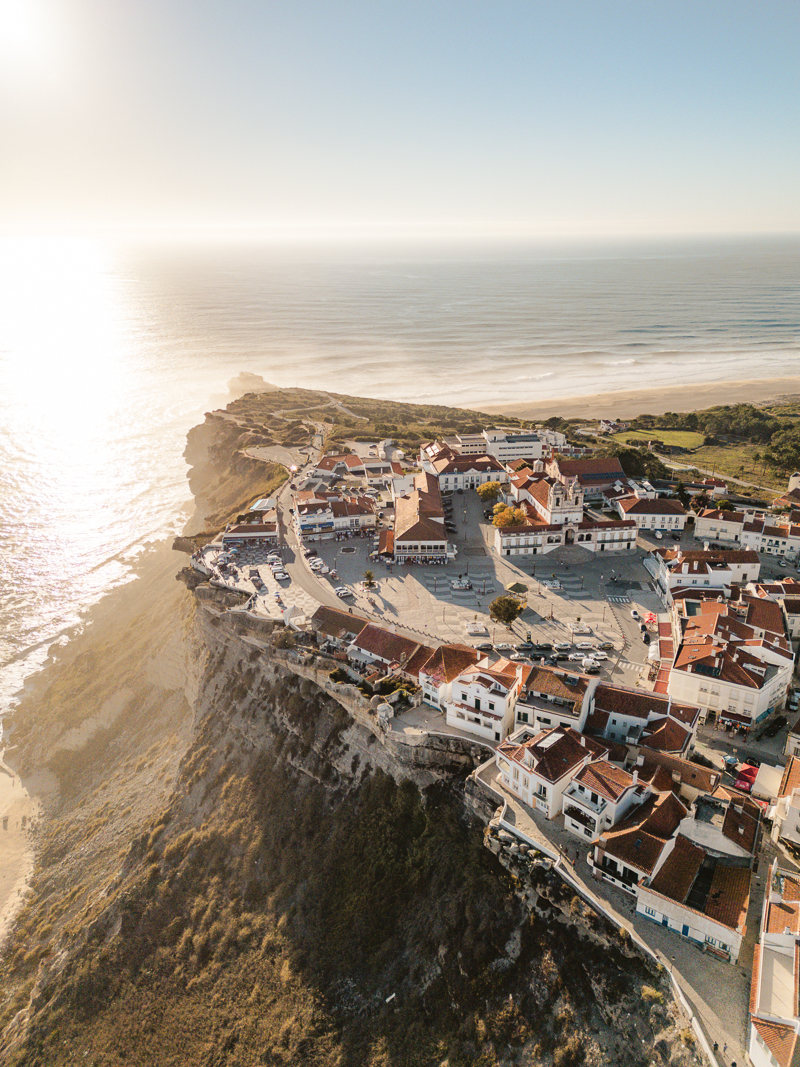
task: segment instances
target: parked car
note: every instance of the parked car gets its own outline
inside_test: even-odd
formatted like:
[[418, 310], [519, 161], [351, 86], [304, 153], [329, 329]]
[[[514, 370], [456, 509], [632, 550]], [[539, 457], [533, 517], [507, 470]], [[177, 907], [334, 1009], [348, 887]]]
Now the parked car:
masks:
[[593, 643], [584, 641], [582, 642], [577, 642], [575, 645], [576, 649], [581, 650], [593, 650], [595, 647]]
[[511, 652], [515, 651], [515, 646], [509, 643], [501, 643], [494, 646], [497, 651], [502, 652]]
[[631, 617], [635, 620], [639, 620], [641, 618], [637, 609], [631, 609], [630, 613]]
[[591, 675], [597, 675], [601, 673], [601, 669], [599, 665], [595, 664], [584, 668], [584, 673]]
[[510, 661], [517, 662], [528, 662], [529, 658], [528, 654], [523, 653], [515, 652], [508, 657]]
[[673, 541], [680, 541], [682, 536], [678, 533], [673, 533], [672, 532], [671, 537]]
[[608, 660], [607, 654], [598, 650], [595, 650], [592, 654], [592, 658], [600, 662]]
[[340, 586], [335, 588], [336, 595], [341, 598], [345, 598], [350, 597], [354, 595], [352, 591], [348, 587]]
[[494, 646], [490, 643], [483, 643], [476, 646], [476, 650], [483, 652], [490, 652], [494, 651]]
[[739, 761], [737, 757], [733, 755], [729, 755], [724, 757], [723, 762], [725, 768], [731, 771], [735, 769], [739, 765]]
[[651, 638], [649, 633], [646, 632], [642, 634], [642, 639], [645, 644], [648, 645], [651, 643]]
[[581, 662], [585, 659], [584, 653], [580, 652], [568, 654], [568, 661], [573, 662]]
[[554, 645], [556, 651], [564, 652], [568, 652], [572, 647], [571, 643], [567, 642], [559, 642]]
[[598, 649], [605, 651], [613, 651], [614, 647], [613, 643], [607, 641], [599, 644]]
[[278, 581], [290, 581], [290, 575], [286, 571], [280, 570], [275, 572], [274, 573], [274, 578]]

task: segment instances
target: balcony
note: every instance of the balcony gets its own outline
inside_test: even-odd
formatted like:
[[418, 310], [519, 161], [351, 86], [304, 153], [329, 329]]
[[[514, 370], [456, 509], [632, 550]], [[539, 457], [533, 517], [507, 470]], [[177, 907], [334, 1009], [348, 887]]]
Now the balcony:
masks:
[[607, 801], [603, 797], [598, 798], [597, 802], [593, 802], [590, 797], [580, 792], [577, 785], [574, 782], [564, 793], [564, 797], [568, 802], [576, 803], [581, 807], [595, 816], [600, 816], [605, 810], [607, 806]]

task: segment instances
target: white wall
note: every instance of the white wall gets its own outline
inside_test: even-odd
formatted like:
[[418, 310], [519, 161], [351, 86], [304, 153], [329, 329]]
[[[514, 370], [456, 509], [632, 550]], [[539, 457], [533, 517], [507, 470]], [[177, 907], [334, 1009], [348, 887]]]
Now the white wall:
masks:
[[737, 961], [741, 945], [742, 935], [710, 918], [665, 897], [642, 885], [638, 890], [637, 913], [671, 929], [696, 942], [703, 944], [710, 938], [712, 947], [729, 952], [733, 963]]

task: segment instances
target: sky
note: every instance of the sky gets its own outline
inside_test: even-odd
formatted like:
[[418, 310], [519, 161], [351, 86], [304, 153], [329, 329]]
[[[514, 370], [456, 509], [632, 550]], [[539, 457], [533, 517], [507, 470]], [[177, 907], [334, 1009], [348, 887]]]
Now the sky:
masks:
[[800, 138], [798, 134], [800, 3], [796, 0], [549, 0], [364, 0], [0, 0], [0, 233], [131, 229], [307, 234], [371, 233], [536, 236], [774, 233], [800, 232]]

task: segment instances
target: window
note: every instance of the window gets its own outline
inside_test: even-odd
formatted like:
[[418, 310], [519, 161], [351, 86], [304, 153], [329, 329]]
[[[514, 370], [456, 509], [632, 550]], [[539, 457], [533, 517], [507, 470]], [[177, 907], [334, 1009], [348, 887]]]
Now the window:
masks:
[[488, 708], [490, 711], [494, 711], [495, 707], [494, 703], [490, 702], [488, 704]]
[[644, 907], [643, 910], [645, 915], [652, 917], [655, 917], [656, 911], [652, 908], [648, 907]]

